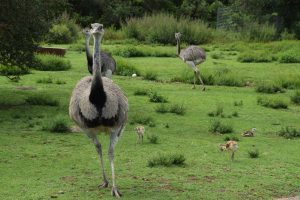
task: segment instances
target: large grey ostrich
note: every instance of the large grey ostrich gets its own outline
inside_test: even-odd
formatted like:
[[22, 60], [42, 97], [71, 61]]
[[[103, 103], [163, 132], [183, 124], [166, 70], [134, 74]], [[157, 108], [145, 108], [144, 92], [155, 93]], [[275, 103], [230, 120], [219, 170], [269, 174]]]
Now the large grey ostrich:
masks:
[[102, 24], [94, 23], [92, 26], [91, 32], [94, 38], [93, 70], [93, 75], [82, 78], [75, 87], [72, 94], [69, 107], [69, 115], [75, 122], [87, 135], [93, 142], [99, 155], [102, 171], [104, 181], [101, 187], [108, 187], [108, 181], [104, 169], [101, 145], [97, 138], [97, 133], [102, 132], [110, 134], [110, 143], [108, 152], [112, 175], [112, 195], [118, 197], [122, 196], [117, 188], [115, 182], [114, 159], [114, 149], [118, 139], [122, 133], [127, 120], [127, 115], [129, 108], [127, 99], [122, 92], [121, 89], [108, 78], [101, 76], [101, 65], [100, 46], [104, 31]]
[[[112, 77], [112, 75], [116, 70], [116, 63], [113, 57], [108, 53], [102, 51], [100, 52], [101, 60], [101, 70], [102, 76], [104, 76], [110, 78]], [[85, 48], [87, 60], [88, 68], [88, 70], [92, 75], [93, 71], [93, 57], [90, 51], [89, 45], [91, 36], [91, 33], [89, 28], [85, 28], [83, 31], [85, 34]]]
[[202, 89], [204, 92], [205, 88], [204, 84], [201, 78], [200, 71], [198, 67], [195, 65], [198, 65], [206, 60], [206, 55], [205, 51], [201, 48], [197, 46], [192, 45], [188, 47], [185, 49], [181, 49], [180, 47], [180, 43], [181, 33], [175, 33], [175, 37], [177, 42], [177, 55], [187, 64], [194, 70], [194, 82], [193, 89], [195, 89], [195, 82], [197, 78], [199, 79], [201, 83], [203, 88]]

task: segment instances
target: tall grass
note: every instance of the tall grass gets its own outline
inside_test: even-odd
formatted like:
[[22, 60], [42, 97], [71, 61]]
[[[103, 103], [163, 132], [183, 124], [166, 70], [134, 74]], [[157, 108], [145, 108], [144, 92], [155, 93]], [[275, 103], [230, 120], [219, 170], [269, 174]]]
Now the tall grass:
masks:
[[181, 32], [183, 36], [182, 38], [182, 42], [186, 42], [192, 44], [198, 44], [207, 43], [212, 41], [212, 31], [208, 27], [206, 23], [200, 20], [193, 20], [186, 18], [180, 17], [182, 18], [176, 19], [173, 15], [162, 13], [157, 13], [159, 14], [147, 15], [141, 18], [132, 18], [128, 20], [122, 27], [127, 37], [132, 38], [136, 38], [141, 41], [151, 42], [152, 43], [173, 44], [176, 42], [174, 36], [174, 32]]
[[44, 71], [62, 71], [67, 70], [71, 68], [71, 64], [69, 60], [65, 60], [64, 58], [58, 56], [50, 55], [46, 55], [38, 54], [34, 57], [36, 58], [36, 63], [33, 67], [34, 69]]
[[271, 108], [276, 109], [287, 109], [288, 107], [288, 102], [284, 99], [279, 97], [275, 97], [275, 96], [270, 97], [264, 96], [266, 97], [258, 97], [257, 99], [257, 103], [258, 105], [262, 105], [262, 106]]

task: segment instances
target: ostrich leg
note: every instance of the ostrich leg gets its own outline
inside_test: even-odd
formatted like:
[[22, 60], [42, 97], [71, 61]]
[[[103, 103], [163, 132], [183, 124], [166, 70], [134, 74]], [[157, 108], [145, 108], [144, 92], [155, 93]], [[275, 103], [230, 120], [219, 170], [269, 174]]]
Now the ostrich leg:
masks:
[[117, 129], [113, 132], [111, 133], [110, 140], [110, 144], [108, 152], [109, 159], [111, 167], [112, 177], [112, 192], [111, 190], [112, 195], [118, 197], [118, 198], [122, 196], [122, 195], [118, 189], [115, 182], [115, 178], [114, 163], [114, 149], [116, 144], [118, 140], [118, 138], [121, 134], [124, 128], [123, 124], [122, 126]]
[[102, 188], [108, 187], [109, 182], [108, 181], [104, 170], [104, 166], [102, 152], [102, 148], [101, 143], [98, 142], [100, 141], [98, 141], [96, 133], [90, 132], [90, 130], [87, 134], [90, 139], [91, 137], [91, 139], [95, 146], [96, 150], [99, 155], [100, 163], [102, 170], [103, 179], [103, 183], [98, 186]]
[[203, 82], [201, 78], [200, 70], [196, 67], [193, 61], [186, 61], [187, 64], [193, 69], [194, 73], [194, 86], [193, 90], [195, 87], [195, 78], [198, 78], [199, 79], [201, 83], [203, 88], [201, 89], [204, 91], [205, 91], [205, 87]]

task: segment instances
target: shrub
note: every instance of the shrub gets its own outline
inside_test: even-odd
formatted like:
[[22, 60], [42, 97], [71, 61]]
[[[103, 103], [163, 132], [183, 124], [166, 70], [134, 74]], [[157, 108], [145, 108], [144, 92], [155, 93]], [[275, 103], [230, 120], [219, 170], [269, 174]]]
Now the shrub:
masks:
[[157, 75], [158, 77], [157, 73], [149, 71], [147, 72], [146, 73], [144, 77], [145, 80], [156, 81], [157, 79]]
[[5, 76], [18, 76], [22, 75], [27, 74], [29, 73], [29, 69], [27, 67], [11, 66], [7, 66], [0, 64], [0, 75]]
[[266, 83], [265, 82], [258, 84], [256, 87], [256, 92], [263, 93], [272, 93], [285, 92], [283, 88], [279, 85], [274, 83]]
[[155, 125], [154, 121], [152, 117], [140, 115], [136, 114], [136, 116], [135, 114], [130, 122], [130, 124], [137, 124], [148, 125], [153, 127], [153, 124], [155, 127]]
[[185, 115], [186, 111], [186, 109], [184, 105], [183, 104], [179, 105], [180, 104], [173, 104], [175, 105], [171, 105], [170, 110], [171, 113], [174, 113], [178, 115]]
[[239, 101], [234, 101], [233, 105], [234, 103], [234, 106], [243, 106], [243, 101], [241, 100]]
[[148, 139], [150, 143], [155, 144], [159, 143], [158, 142], [158, 137], [155, 135], [148, 135], [147, 138]]
[[47, 41], [50, 43], [63, 44], [67, 44], [72, 42], [72, 36], [71, 32], [68, 28], [67, 25], [63, 24], [54, 24], [50, 29], [47, 37]]
[[239, 115], [237, 111], [234, 111], [232, 114], [233, 117], [238, 117]]
[[30, 104], [31, 105], [44, 105], [53, 106], [57, 106], [59, 105], [59, 101], [55, 99], [52, 98], [52, 96], [44, 94], [38, 94], [30, 96], [25, 99], [26, 103]]
[[250, 158], [258, 158], [259, 156], [259, 152], [257, 148], [256, 150], [254, 150], [248, 151], [248, 154]]
[[44, 71], [62, 71], [67, 70], [71, 68], [71, 64], [69, 60], [65, 60], [64, 58], [58, 56], [50, 55], [43, 55], [37, 54], [36, 57], [36, 63], [33, 67], [34, 69]]
[[259, 24], [258, 22], [254, 21], [248, 21], [246, 25], [244, 27], [241, 33], [243, 35], [244, 39], [248, 41], [265, 42], [274, 40], [276, 37], [276, 33], [277, 35], [276, 28], [272, 25], [267, 24], [269, 23]]
[[165, 113], [169, 112], [169, 108], [163, 103], [161, 104], [157, 107], [156, 108], [156, 112], [159, 113]]
[[268, 53], [264, 51], [265, 52], [252, 51], [248, 51], [243, 53], [238, 56], [238, 61], [241, 62], [249, 63], [253, 62], [254, 63], [267, 62], [271, 62], [276, 59], [274, 58]]
[[212, 111], [208, 113], [208, 116], [213, 117], [215, 117], [221, 115], [223, 112], [223, 106], [222, 105], [218, 105], [215, 111]]
[[125, 60], [121, 59], [118, 59], [117, 62], [117, 69], [116, 74], [122, 76], [132, 76], [132, 74], [136, 74], [138, 77], [140, 74], [139, 70], [136, 69], [136, 67]]
[[291, 97], [291, 101], [296, 104], [300, 105], [300, 91], [296, 91], [294, 95]]
[[149, 97], [150, 102], [157, 103], [167, 103], [167, 101], [168, 103], [167, 98], [165, 98], [165, 97], [161, 95], [156, 92], [152, 92], [154, 91], [150, 92]]
[[57, 133], [65, 133], [70, 131], [69, 127], [67, 123], [67, 120], [64, 118], [60, 116], [57, 117], [53, 119], [49, 119], [49, 120], [43, 128], [43, 130]]
[[144, 96], [148, 95], [149, 91], [144, 89], [137, 89], [134, 93], [134, 95], [139, 96]]
[[144, 57], [145, 55], [144, 53], [134, 46], [127, 46], [123, 48], [119, 48], [113, 52], [116, 55], [124, 57]]
[[286, 52], [285, 52], [280, 55], [279, 58], [279, 62], [282, 63], [300, 63], [300, 53], [298, 52], [295, 51], [297, 50], [291, 50]]
[[148, 160], [148, 165], [149, 167], [162, 166], [166, 167], [177, 166], [183, 166], [185, 163], [185, 159], [184, 155], [180, 154], [174, 154], [170, 155], [159, 155], [155, 157]]
[[53, 83], [53, 81], [51, 77], [47, 77], [49, 78], [42, 78], [37, 80], [36, 82], [38, 83], [42, 83], [46, 84]]
[[258, 105], [262, 105], [263, 106], [272, 108], [277, 109], [281, 109], [279, 108], [286, 109], [288, 108], [288, 103], [283, 99], [276, 97], [277, 98], [273, 97], [258, 97], [257, 102]]
[[300, 130], [297, 130], [296, 128], [284, 127], [286, 128], [282, 128], [279, 132], [279, 134], [278, 132], [279, 136], [286, 137], [284, 138], [290, 139], [298, 137], [300, 137]]
[[231, 140], [236, 141], [240, 141], [240, 139], [236, 136], [226, 136], [224, 139], [224, 141], [230, 141]]
[[66, 84], [66, 82], [62, 80], [59, 80], [59, 79], [55, 81], [55, 84], [61, 85], [62, 84]]
[[218, 133], [222, 134], [231, 133], [233, 132], [233, 128], [230, 125], [222, 124], [221, 121], [217, 120], [214, 120], [211, 124], [209, 130], [210, 132], [214, 133]]

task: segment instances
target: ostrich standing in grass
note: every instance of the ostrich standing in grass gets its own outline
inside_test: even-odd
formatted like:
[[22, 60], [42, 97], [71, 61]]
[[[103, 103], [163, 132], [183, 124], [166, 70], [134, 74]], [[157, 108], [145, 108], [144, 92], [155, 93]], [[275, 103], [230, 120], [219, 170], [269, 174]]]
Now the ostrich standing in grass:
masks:
[[204, 92], [205, 88], [204, 84], [201, 78], [200, 70], [199, 69], [196, 65], [198, 65], [206, 60], [206, 55], [205, 51], [201, 48], [197, 46], [192, 45], [188, 47], [185, 49], [181, 49], [180, 47], [180, 43], [181, 33], [175, 33], [175, 37], [177, 42], [177, 56], [178, 56], [187, 64], [193, 69], [194, 73], [194, 82], [193, 89], [195, 89], [195, 83], [196, 79], [199, 79], [201, 83], [203, 88], [202, 89]]
[[227, 151], [227, 150], [232, 152], [231, 157], [232, 162], [234, 160], [234, 156], [236, 151], [238, 148], [238, 143], [235, 141], [231, 140], [227, 142], [225, 143], [227, 144], [224, 144], [220, 145], [220, 150], [223, 151]]
[[114, 159], [114, 149], [118, 139], [122, 133], [127, 120], [127, 114], [129, 109], [127, 100], [120, 88], [109, 79], [105, 77], [101, 77], [101, 65], [100, 46], [104, 31], [102, 24], [94, 23], [92, 26], [91, 32], [94, 38], [93, 73], [93, 75], [82, 78], [75, 87], [72, 94], [69, 107], [69, 115], [75, 122], [87, 135], [93, 142], [99, 155], [102, 171], [104, 181], [101, 187], [108, 187], [108, 181], [104, 169], [101, 145], [97, 138], [97, 133], [101, 131], [110, 135], [110, 143], [108, 152], [112, 175], [112, 195], [118, 197], [122, 196], [117, 188], [115, 182]]
[[[110, 54], [102, 51], [100, 52], [101, 60], [101, 70], [102, 76], [104, 76], [111, 79], [112, 75], [116, 70], [116, 63], [115, 61]], [[87, 60], [88, 68], [88, 70], [92, 75], [93, 71], [93, 57], [90, 51], [89, 45], [91, 36], [91, 33], [89, 28], [86, 28], [82, 31], [84, 32], [86, 37], [85, 40], [85, 48]]]

